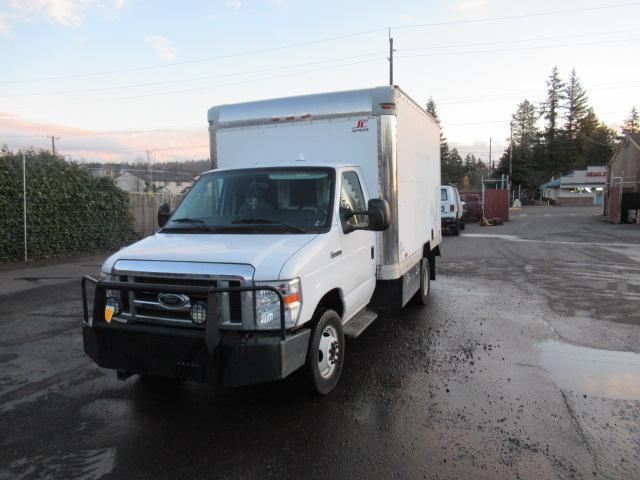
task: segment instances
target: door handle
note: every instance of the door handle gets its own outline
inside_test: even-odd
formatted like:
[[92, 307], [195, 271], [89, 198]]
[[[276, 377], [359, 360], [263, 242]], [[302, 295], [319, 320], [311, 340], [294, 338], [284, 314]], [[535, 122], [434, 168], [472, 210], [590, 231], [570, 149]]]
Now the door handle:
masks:
[[340, 249], [332, 251], [331, 250], [330, 255], [331, 259], [335, 258], [341, 255], [342, 254], [342, 250]]

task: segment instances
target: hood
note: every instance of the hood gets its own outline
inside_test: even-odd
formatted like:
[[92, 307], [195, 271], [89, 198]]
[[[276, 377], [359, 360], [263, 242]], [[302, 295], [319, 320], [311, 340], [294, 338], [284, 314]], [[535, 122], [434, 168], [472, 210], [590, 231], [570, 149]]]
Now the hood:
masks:
[[255, 268], [255, 280], [270, 280], [279, 279], [280, 271], [287, 260], [294, 254], [317, 236], [316, 234], [189, 234], [157, 233], [115, 253], [104, 262], [102, 272], [110, 273], [115, 262], [119, 260], [142, 260], [247, 264]]

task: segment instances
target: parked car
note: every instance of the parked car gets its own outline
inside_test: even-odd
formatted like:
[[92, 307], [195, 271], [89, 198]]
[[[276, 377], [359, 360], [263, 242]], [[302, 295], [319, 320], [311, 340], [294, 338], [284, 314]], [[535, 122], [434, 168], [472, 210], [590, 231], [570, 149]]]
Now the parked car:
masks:
[[376, 309], [404, 307], [412, 298], [417, 304], [427, 304], [442, 235], [437, 202], [440, 170], [439, 126], [429, 114], [397, 87], [387, 86], [372, 89], [294, 97], [213, 107], [208, 114], [213, 170], [202, 174], [173, 213], [166, 203], [158, 212], [159, 232], [121, 250], [106, 260], [96, 285], [93, 315], [87, 306], [86, 283], [96, 281], [85, 276], [83, 337], [85, 352], [101, 367], [116, 370], [119, 378], [142, 374], [237, 386], [283, 379], [300, 368], [312, 390], [321, 395], [330, 392], [337, 384], [345, 356], [345, 337], [356, 338], [377, 318]]
[[465, 209], [463, 217], [466, 219], [478, 220], [482, 218], [482, 203], [480, 195], [476, 193], [461, 193], [460, 195], [462, 199], [465, 203]]
[[459, 235], [460, 230], [465, 230], [464, 211], [464, 203], [461, 199], [457, 187], [450, 185], [443, 185], [441, 188], [441, 222], [442, 228], [446, 228], [454, 235]]

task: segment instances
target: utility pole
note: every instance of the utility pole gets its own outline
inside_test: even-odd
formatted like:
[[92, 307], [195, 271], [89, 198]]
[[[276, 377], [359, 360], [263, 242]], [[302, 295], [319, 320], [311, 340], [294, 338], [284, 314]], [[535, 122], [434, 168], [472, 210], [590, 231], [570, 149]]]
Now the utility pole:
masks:
[[393, 56], [394, 50], [393, 43], [393, 39], [391, 36], [391, 30], [389, 27], [389, 55], [388, 59], [389, 63], [389, 85], [393, 86], [394, 85], [393, 76]]
[[492, 139], [490, 136], [489, 149], [489, 172], [490, 178], [492, 175], [493, 166], [492, 163]]
[[509, 180], [508, 182], [509, 186], [509, 190], [511, 193], [512, 185], [512, 177], [513, 155], [513, 137], [512, 139], [513, 131], [513, 121], [511, 121], [510, 124], [510, 139], [509, 160]]
[[23, 220], [24, 242], [24, 261], [26, 262], [28, 261], [27, 250], [27, 216], [26, 181], [26, 157], [24, 149], [22, 153], [23, 173]]
[[154, 151], [147, 149], [145, 151], [147, 155], [147, 162], [148, 170], [150, 177], [150, 186], [151, 192], [154, 192], [155, 190], [153, 182], [153, 173], [150, 164], [150, 154]]
[[52, 135], [49, 137], [51, 138], [52, 150], [52, 154], [55, 158], [56, 154], [55, 145], [55, 140], [59, 140], [61, 139], [60, 137], [56, 137]]

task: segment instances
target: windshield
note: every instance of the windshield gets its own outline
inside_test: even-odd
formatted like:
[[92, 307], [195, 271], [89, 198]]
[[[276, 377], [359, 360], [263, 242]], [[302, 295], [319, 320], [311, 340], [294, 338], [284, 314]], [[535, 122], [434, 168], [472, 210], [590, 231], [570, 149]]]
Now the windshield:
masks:
[[333, 202], [334, 170], [326, 168], [265, 168], [259, 169], [213, 172], [202, 176], [191, 189], [162, 231], [208, 232], [225, 233], [231, 232], [280, 233], [284, 231], [295, 233], [314, 233], [329, 230]]

